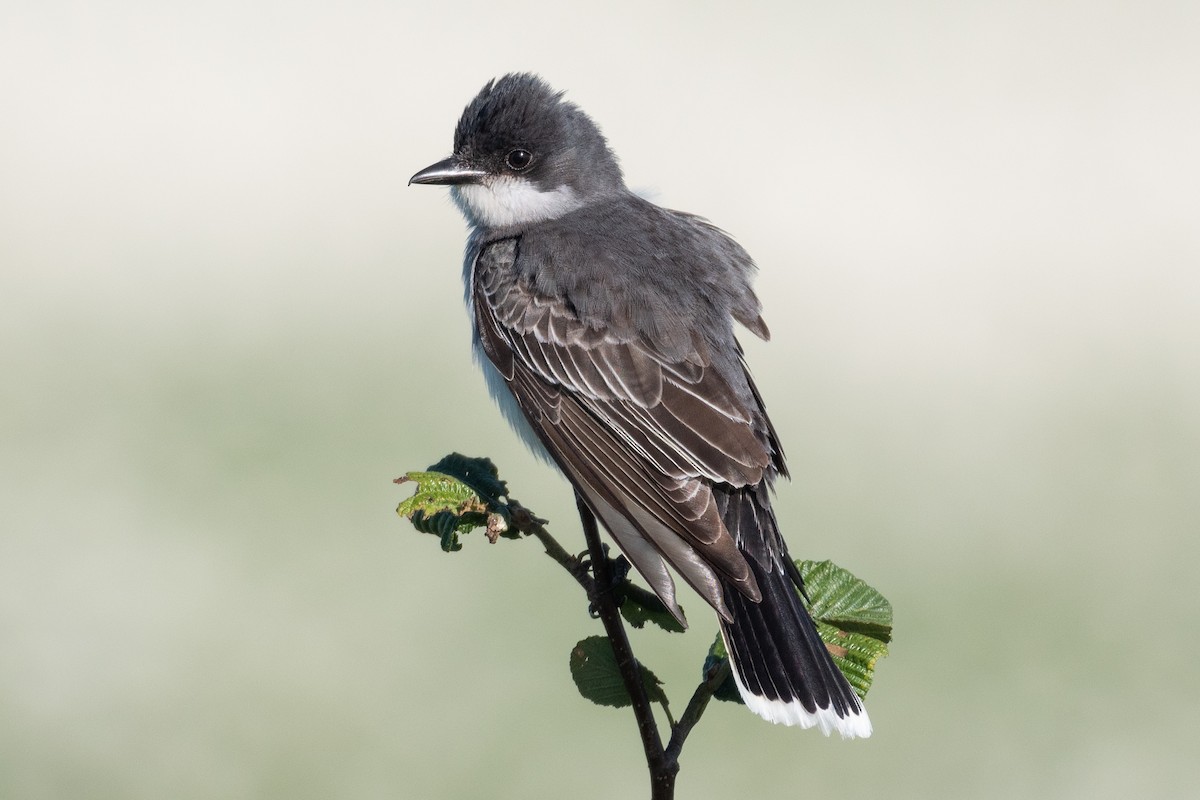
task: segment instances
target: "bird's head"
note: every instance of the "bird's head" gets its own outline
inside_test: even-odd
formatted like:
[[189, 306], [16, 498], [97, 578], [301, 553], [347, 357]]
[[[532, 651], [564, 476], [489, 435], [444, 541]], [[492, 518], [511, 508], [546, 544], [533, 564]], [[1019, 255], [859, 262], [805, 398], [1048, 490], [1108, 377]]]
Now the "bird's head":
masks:
[[513, 73], [489, 82], [465, 109], [456, 127], [453, 155], [413, 175], [410, 183], [449, 185], [455, 201], [473, 226], [495, 229], [517, 227], [553, 219], [624, 190], [621, 171], [600, 130], [588, 116], [534, 74]]

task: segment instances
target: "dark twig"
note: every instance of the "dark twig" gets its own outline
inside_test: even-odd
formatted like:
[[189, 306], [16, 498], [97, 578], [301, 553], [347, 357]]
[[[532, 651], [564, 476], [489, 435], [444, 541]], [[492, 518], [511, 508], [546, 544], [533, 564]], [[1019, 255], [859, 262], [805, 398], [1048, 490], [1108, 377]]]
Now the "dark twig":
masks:
[[576, 498], [585, 537], [589, 550], [595, 582], [590, 598], [604, 625], [635, 714], [651, 779], [651, 800], [669, 800], [674, 797], [674, 783], [679, 768], [677, 759], [666, 755], [642, 677], [642, 672], [633, 654], [614, 596], [611, 569], [600, 539], [594, 514], [577, 494]]
[[540, 519], [516, 501], [510, 498], [508, 504], [513, 525], [520, 531], [536, 537], [544, 547], [546, 554], [566, 570], [581, 585], [590, 599], [595, 593], [595, 581], [589, 573], [586, 563], [580, 558], [569, 553], [544, 527], [545, 520]]
[[704, 680], [697, 688], [677, 724], [673, 725], [672, 736], [665, 752], [668, 759], [677, 762], [685, 741], [693, 728], [699, 721], [713, 695], [730, 675], [730, 663], [726, 660], [721, 662], [709, 671]]
[[517, 530], [537, 538], [548, 556], [561, 566], [585, 589], [594, 609], [603, 622], [623, 680], [631, 699], [651, 777], [651, 800], [671, 800], [679, 767], [678, 760], [687, 737], [699, 721], [714, 693], [729, 675], [729, 663], [723, 662], [711, 670], [695, 691], [681, 717], [676, 722], [665, 705], [663, 709], [672, 731], [669, 745], [664, 748], [638, 663], [633, 654], [619, 609], [618, 597], [629, 597], [644, 606], [652, 605], [658, 599], [652, 592], [628, 581], [617, 579], [600, 539], [594, 515], [577, 496], [577, 503], [588, 548], [587, 558], [572, 555], [544, 528], [544, 521], [510, 498], [509, 503], [512, 524]]
[[[446, 499], [434, 491], [422, 495], [421, 490], [396, 510], [411, 520], [418, 531], [441, 534], [443, 549], [458, 550], [456, 527], [469, 518], [471, 526], [485, 524], [488, 541], [494, 543], [501, 538], [519, 538], [516, 533], [538, 538], [548, 556], [566, 570], [585, 591], [590, 603], [589, 612], [601, 619], [636, 720], [651, 780], [651, 800], [673, 800], [681, 750], [687, 737], [700, 719], [715, 691], [730, 674], [727, 661], [708, 670], [678, 721], [672, 715], [664, 693], [656, 693], [672, 735], [665, 749], [645, 680], [645, 673], [633, 654], [620, 609], [626, 598], [639, 609], [638, 614], [650, 613], [658, 624], [670, 630], [676, 629], [667, 618], [670, 613], [656, 594], [628, 580], [630, 565], [624, 558], [609, 559], [599, 534], [596, 517], [577, 493], [576, 500], [588, 549], [584, 554], [572, 555], [545, 529], [545, 522], [510, 496], [504, 502], [495, 495], [506, 490], [490, 461], [452, 454], [431, 468], [464, 482], [464, 474], [492, 475], [494, 484], [483, 487], [485, 495], [471, 483], [476, 499], [447, 508]], [[432, 503], [432, 517], [426, 517], [426, 504]], [[447, 545], [446, 521], [453, 536]], [[477, 520], [486, 511], [486, 524]], [[406, 476], [395, 481], [401, 483], [411, 479]]]

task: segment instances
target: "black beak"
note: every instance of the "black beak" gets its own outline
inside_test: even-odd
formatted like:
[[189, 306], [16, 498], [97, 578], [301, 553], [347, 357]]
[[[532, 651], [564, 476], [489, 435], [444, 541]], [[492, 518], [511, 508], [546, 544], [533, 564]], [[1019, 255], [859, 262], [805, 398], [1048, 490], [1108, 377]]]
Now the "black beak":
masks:
[[455, 185], [459, 184], [478, 183], [488, 172], [461, 163], [456, 158], [452, 157], [436, 163], [414, 174], [409, 181], [409, 185], [414, 184]]

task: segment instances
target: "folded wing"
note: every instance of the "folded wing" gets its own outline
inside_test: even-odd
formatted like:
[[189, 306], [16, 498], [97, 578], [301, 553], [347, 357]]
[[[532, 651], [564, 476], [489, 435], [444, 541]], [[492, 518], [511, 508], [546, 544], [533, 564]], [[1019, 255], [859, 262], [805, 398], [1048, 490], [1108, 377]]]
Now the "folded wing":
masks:
[[762, 411], [752, 390], [748, 403], [710, 363], [707, 344], [698, 333], [692, 333], [692, 346], [684, 356], [666, 357], [635, 331], [611, 325], [602, 330], [583, 323], [566, 298], [546, 296], [520, 278], [514, 264], [518, 255], [517, 239], [507, 239], [484, 246], [474, 264], [472, 305], [483, 349], [508, 384], [535, 433], [633, 563], [676, 617], [683, 621], [664, 559], [726, 619], [731, 618], [720, 587], [723, 580], [754, 602], [762, 597], [756, 580], [723, 521], [711, 487], [716, 483], [738, 487], [758, 484], [773, 466], [772, 439], [761, 434]]

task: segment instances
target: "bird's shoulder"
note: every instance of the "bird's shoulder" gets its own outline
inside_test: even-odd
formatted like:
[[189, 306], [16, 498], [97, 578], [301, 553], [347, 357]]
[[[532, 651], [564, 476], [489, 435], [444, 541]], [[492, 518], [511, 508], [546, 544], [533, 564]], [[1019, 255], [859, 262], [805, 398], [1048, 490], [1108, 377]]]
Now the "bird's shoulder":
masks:
[[489, 241], [481, 241], [475, 255], [477, 273], [520, 286], [528, 297], [566, 304], [585, 325], [610, 329], [617, 335], [657, 342], [671, 350], [671, 329], [681, 327], [700, 330], [715, 343], [723, 345], [732, 336], [731, 319], [735, 319], [764, 339], [768, 334], [752, 284], [756, 267], [747, 252], [725, 233], [696, 215], [665, 209], [635, 195], [626, 194]]
[[[473, 265], [472, 298], [477, 330], [485, 353], [505, 378], [542, 414], [557, 414], [562, 401], [580, 403], [619, 427], [628, 415], [628, 435], [635, 441], [652, 431], [652, 452], [670, 454], [671, 469], [681, 475], [706, 475], [738, 486], [760, 481], [768, 464], [783, 472], [782, 451], [745, 366], [733, 330], [732, 298], [720, 298], [718, 290], [698, 284], [666, 263], [658, 265], [668, 282], [631, 280], [624, 261], [597, 243], [614, 240], [609, 235], [578, 241], [578, 232], [590, 225], [546, 226], [481, 241]], [[600, 273], [569, 269], [574, 253], [589, 264], [607, 264]], [[646, 260], [650, 255], [633, 253], [628, 258]], [[754, 317], [757, 321], [757, 302], [751, 293]]]

